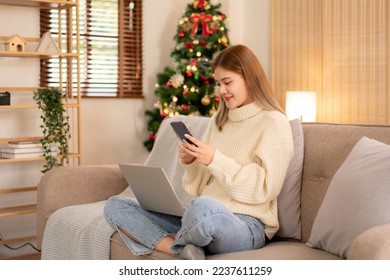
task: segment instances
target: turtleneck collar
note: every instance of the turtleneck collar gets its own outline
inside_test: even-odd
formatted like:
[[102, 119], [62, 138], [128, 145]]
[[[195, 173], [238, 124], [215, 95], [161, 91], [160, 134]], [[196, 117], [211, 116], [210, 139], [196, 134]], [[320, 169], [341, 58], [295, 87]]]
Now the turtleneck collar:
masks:
[[256, 102], [252, 102], [252, 103], [234, 109], [230, 109], [228, 113], [228, 118], [232, 121], [242, 121], [251, 117], [255, 115], [261, 111], [263, 109], [261, 105], [257, 104]]

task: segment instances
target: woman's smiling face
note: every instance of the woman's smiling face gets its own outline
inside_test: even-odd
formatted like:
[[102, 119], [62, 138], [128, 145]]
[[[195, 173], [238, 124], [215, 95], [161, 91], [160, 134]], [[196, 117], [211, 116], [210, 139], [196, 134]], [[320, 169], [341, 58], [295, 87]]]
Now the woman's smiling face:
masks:
[[254, 100], [249, 96], [245, 82], [243, 78], [240, 74], [226, 70], [221, 67], [216, 67], [214, 71], [214, 77], [217, 88], [218, 93], [225, 103], [228, 109], [232, 109], [237, 108], [250, 103]]

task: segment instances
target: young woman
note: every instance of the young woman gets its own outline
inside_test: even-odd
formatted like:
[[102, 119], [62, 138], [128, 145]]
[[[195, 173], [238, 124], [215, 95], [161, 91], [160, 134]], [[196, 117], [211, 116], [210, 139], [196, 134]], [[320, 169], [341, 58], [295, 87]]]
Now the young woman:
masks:
[[242, 44], [229, 47], [217, 54], [212, 67], [215, 76], [216, 88], [221, 100], [217, 113], [211, 119], [204, 141], [187, 136], [196, 146], [184, 141], [179, 145], [178, 152], [185, 171], [183, 178], [183, 186], [187, 192], [195, 197], [186, 209], [185, 214], [180, 218], [144, 210], [134, 201], [119, 197], [110, 197], [105, 208], [105, 215], [112, 227], [118, 230], [129, 248], [136, 255], [148, 254], [156, 250], [185, 259], [205, 259], [205, 253], [214, 254], [256, 249], [265, 245], [266, 239], [271, 239], [277, 231], [279, 226], [277, 215], [277, 197], [282, 187], [288, 166], [293, 154], [293, 142], [289, 122], [274, 97], [271, 87], [259, 62], [253, 52]]

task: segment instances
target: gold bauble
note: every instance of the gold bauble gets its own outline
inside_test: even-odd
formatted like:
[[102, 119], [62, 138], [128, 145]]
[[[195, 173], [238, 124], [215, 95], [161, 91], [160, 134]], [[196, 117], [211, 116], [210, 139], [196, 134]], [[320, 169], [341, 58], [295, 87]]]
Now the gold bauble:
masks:
[[228, 39], [226, 35], [223, 35], [221, 38], [221, 42], [226, 45], [228, 43]]
[[213, 106], [213, 108], [209, 110], [209, 115], [212, 116], [216, 113], [216, 110]]
[[182, 26], [182, 27], [185, 32], [189, 32], [192, 28], [192, 23], [190, 22], [185, 22]]
[[208, 106], [209, 105], [211, 100], [210, 99], [208, 95], [206, 95], [201, 99], [201, 103], [205, 106]]

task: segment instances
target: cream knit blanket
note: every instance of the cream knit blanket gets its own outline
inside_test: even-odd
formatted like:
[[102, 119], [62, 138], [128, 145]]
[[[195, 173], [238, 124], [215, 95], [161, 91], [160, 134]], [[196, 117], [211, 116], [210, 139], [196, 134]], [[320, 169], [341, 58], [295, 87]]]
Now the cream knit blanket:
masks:
[[[43, 238], [41, 259], [46, 260], [73, 260], [77, 259], [86, 260], [108, 260], [110, 253], [110, 239], [114, 231], [106, 221], [104, 217], [103, 212], [105, 201], [81, 205], [70, 206], [62, 208], [53, 213], [48, 220], [45, 230]], [[131, 193], [128, 188], [120, 195], [131, 196]]]

